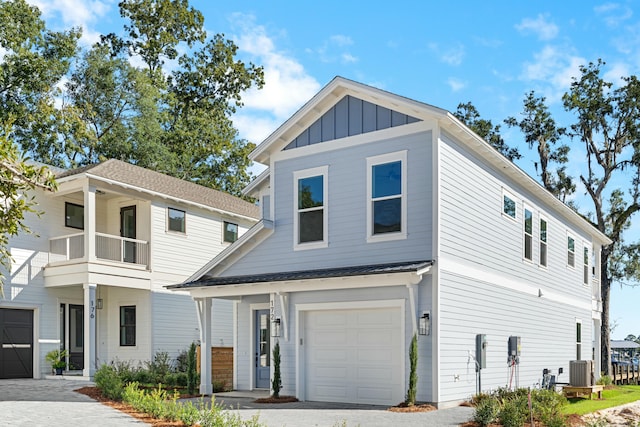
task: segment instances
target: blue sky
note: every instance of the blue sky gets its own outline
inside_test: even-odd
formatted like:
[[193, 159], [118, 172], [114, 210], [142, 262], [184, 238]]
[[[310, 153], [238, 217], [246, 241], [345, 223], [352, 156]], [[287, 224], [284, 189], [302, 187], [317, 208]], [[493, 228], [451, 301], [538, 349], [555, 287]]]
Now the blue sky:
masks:
[[[570, 118], [562, 109], [561, 98], [581, 66], [601, 58], [606, 62], [605, 77], [615, 83], [623, 76], [640, 74], [640, 1], [598, 2], [526, 1], [476, 1], [440, 2], [425, 0], [385, 2], [357, 2], [327, 0], [323, 2], [287, 1], [227, 1], [191, 0], [192, 5], [204, 13], [206, 29], [212, 33], [223, 33], [240, 47], [239, 58], [265, 66], [266, 85], [262, 91], [246, 93], [245, 106], [233, 119], [243, 138], [259, 143], [337, 74], [452, 111], [462, 102], [472, 102], [483, 117], [497, 124], [509, 116], [518, 116], [524, 95], [531, 90], [546, 97], [556, 120], [568, 127]], [[123, 31], [116, 0], [28, 0], [40, 7], [50, 28], [59, 29], [75, 25], [84, 28], [83, 44], [88, 47], [102, 33]], [[614, 286], [612, 290], [611, 321], [617, 325], [611, 337], [621, 339], [628, 334], [640, 335], [640, 289]], [[508, 143], [526, 151], [520, 132], [503, 127], [503, 133]], [[585, 160], [584, 152], [577, 147], [571, 151], [571, 166], [576, 174]], [[533, 175], [533, 161], [530, 156], [517, 164]], [[633, 235], [640, 235], [639, 227], [632, 227]], [[589, 206], [578, 194], [578, 204]]]

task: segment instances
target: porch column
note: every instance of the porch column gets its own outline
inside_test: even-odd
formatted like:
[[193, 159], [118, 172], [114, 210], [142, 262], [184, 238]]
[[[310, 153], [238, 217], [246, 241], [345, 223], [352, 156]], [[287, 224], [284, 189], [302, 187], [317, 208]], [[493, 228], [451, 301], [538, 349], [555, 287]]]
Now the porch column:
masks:
[[96, 213], [95, 200], [96, 190], [95, 186], [85, 185], [84, 192], [84, 251], [85, 249], [84, 255], [87, 262], [91, 262], [95, 261], [96, 253], [95, 247], [96, 219]]
[[212, 376], [211, 372], [212, 368], [211, 352], [212, 338], [212, 298], [195, 299], [200, 329], [200, 340], [201, 344], [200, 359], [200, 371], [201, 377], [200, 390], [200, 394], [205, 395], [211, 395], [213, 390], [212, 385]]
[[84, 353], [84, 363], [83, 376], [92, 378], [94, 376], [96, 369], [96, 316], [96, 284], [86, 283], [83, 285], [84, 295]]

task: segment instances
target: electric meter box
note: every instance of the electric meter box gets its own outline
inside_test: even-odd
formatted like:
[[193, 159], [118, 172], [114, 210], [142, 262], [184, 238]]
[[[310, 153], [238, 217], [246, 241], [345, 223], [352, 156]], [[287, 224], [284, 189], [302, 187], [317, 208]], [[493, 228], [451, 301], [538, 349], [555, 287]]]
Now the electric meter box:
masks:
[[521, 337], [517, 336], [510, 336], [508, 340], [508, 356], [511, 357], [519, 357], [521, 354]]
[[487, 357], [486, 356], [488, 343], [485, 334], [476, 334], [476, 355], [477, 369], [486, 369], [486, 361]]

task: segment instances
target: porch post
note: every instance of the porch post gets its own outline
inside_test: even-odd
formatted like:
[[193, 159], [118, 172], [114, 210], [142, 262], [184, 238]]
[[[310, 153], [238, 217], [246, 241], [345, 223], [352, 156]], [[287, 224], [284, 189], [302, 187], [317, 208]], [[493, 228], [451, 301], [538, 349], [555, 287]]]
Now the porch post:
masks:
[[95, 247], [96, 219], [95, 197], [96, 193], [96, 188], [93, 186], [85, 185], [84, 192], [84, 246], [85, 251], [84, 256], [88, 263], [95, 261], [96, 253]]
[[200, 329], [200, 340], [201, 344], [200, 359], [200, 373], [201, 375], [200, 394], [205, 395], [211, 395], [213, 390], [212, 385], [212, 362], [211, 358], [212, 330], [212, 298], [195, 299], [196, 304]]
[[83, 376], [92, 378], [94, 376], [96, 369], [96, 303], [95, 298], [97, 284], [86, 283], [83, 285], [84, 295], [84, 363]]

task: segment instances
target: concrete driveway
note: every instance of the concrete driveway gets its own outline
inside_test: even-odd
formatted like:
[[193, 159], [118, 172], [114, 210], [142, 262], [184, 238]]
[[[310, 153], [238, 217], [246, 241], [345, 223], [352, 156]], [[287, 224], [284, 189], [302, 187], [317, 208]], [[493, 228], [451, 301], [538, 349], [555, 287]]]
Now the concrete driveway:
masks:
[[[358, 427], [374, 427], [378, 426], [411, 427], [418, 425], [431, 426], [457, 426], [471, 418], [472, 408], [458, 407], [424, 413], [393, 413], [380, 406], [316, 402], [298, 402], [279, 404], [255, 404], [255, 398], [266, 396], [266, 393], [246, 392], [217, 393], [215, 401], [240, 414], [243, 419], [248, 419], [257, 414], [261, 424], [270, 427]], [[43, 380], [25, 379], [16, 380], [0, 380], [0, 425], [15, 426], [52, 426], [56, 427], [81, 426], [111, 427], [120, 426], [145, 426], [146, 424], [128, 415], [95, 401], [85, 395], [72, 391], [81, 387], [94, 384], [85, 381], [52, 379]], [[209, 397], [204, 400], [210, 402]]]

